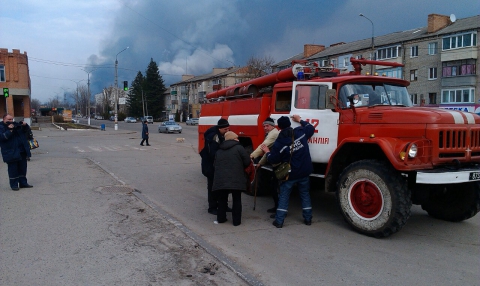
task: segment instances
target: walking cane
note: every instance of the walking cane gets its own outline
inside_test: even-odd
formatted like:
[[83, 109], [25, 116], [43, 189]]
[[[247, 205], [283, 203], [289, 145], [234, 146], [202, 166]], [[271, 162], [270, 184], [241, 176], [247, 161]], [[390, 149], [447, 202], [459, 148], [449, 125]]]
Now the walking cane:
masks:
[[255, 210], [256, 206], [257, 189], [258, 185], [258, 179], [257, 177], [258, 173], [258, 169], [261, 167], [260, 164], [257, 164], [256, 168], [255, 166], [255, 174], [254, 178], [255, 182], [254, 191], [254, 205], [253, 210]]

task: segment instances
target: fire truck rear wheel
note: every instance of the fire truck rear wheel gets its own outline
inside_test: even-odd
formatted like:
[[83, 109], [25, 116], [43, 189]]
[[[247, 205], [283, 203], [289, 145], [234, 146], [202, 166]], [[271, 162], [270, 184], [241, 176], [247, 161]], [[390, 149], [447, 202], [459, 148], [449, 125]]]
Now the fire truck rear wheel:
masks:
[[469, 183], [455, 184], [440, 186], [430, 186], [428, 199], [421, 204], [422, 208], [432, 217], [448, 221], [457, 222], [468, 219], [476, 215], [480, 210], [480, 182], [471, 182]]
[[336, 196], [342, 214], [347, 223], [351, 225], [356, 231], [370, 236], [381, 237], [386, 237], [399, 231], [405, 224], [410, 215], [412, 203], [409, 189], [408, 189], [406, 180], [395, 170], [389, 164], [373, 160], [362, 160], [351, 164], [341, 174], [338, 182]]

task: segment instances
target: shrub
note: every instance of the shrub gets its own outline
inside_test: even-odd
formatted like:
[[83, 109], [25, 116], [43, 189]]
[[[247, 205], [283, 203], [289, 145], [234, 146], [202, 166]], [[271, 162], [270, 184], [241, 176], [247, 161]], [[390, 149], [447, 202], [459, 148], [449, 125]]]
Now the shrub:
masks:
[[62, 115], [55, 115], [53, 116], [54, 122], [63, 123], [64, 121], [64, 119]]

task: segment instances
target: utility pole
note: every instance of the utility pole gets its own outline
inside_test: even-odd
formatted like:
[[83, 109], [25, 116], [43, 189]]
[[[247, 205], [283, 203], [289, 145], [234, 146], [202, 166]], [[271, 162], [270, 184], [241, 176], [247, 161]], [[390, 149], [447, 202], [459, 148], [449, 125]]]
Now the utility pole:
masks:
[[142, 91], [142, 104], [143, 116], [145, 119], [145, 104], [144, 100], [143, 87], [141, 91]]
[[115, 104], [114, 108], [115, 108], [114, 112], [115, 116], [114, 117], [115, 119], [114, 130], [118, 130], [118, 71], [117, 73], [118, 67], [118, 62], [117, 58], [119, 54], [128, 49], [130, 47], [127, 47], [121, 51], [117, 53], [115, 61]]
[[[376, 60], [374, 45], [374, 25], [372, 21], [367, 17], [361, 13], [358, 15], [361, 17], [363, 17], [369, 21], [371, 21], [370, 22], [372, 26], [372, 32], [371, 43], [372, 55], [371, 59]], [[373, 65], [371, 65], [371, 69], [370, 74], [373, 75]]]
[[88, 79], [87, 80], [88, 89], [87, 94], [88, 97], [87, 110], [88, 125], [90, 125], [90, 103], [91, 99], [90, 88], [90, 83], [89, 74], [98, 69], [90, 70], [92, 71], [87, 71], [83, 69], [82, 70], [86, 72], [87, 72]]

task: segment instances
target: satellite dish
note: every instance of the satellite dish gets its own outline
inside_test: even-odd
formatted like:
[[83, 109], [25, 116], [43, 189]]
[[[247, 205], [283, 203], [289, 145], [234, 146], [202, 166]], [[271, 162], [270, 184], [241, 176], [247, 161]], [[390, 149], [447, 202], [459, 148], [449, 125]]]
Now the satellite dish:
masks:
[[456, 16], [453, 14], [451, 14], [450, 16], [450, 20], [453, 24], [456, 20]]

